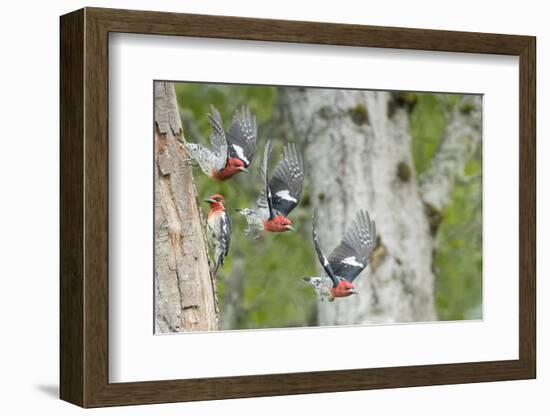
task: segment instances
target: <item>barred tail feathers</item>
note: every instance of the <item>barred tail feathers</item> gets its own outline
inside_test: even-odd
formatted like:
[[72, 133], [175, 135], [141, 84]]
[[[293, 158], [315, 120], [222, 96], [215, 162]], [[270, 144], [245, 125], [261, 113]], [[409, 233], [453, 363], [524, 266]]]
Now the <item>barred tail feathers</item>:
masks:
[[214, 272], [216, 273], [220, 266], [223, 266], [224, 262], [224, 260], [225, 248], [221, 247], [221, 245], [216, 245], [215, 250], [215, 265]]

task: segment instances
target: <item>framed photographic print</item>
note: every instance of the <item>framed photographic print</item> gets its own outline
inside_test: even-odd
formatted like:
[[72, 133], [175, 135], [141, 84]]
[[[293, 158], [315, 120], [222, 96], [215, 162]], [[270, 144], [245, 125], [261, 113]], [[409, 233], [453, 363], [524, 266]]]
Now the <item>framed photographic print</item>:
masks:
[[61, 16], [61, 399], [86, 407], [311, 393], [534, 378], [536, 373], [535, 328], [535, 37], [90, 8]]

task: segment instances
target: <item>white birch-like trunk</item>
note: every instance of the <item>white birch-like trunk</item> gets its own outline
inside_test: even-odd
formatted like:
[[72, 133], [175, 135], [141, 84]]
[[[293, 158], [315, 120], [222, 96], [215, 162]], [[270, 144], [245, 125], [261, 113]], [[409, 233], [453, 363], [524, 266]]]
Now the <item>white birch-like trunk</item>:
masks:
[[[280, 90], [281, 114], [295, 136], [289, 138], [303, 145], [312, 204], [317, 209], [319, 221], [318, 232], [324, 250], [328, 255], [339, 242], [359, 209], [367, 209], [376, 224], [378, 239], [370, 265], [355, 281], [359, 294], [330, 303], [318, 302], [319, 324], [326, 325], [426, 321], [437, 320], [434, 299], [434, 276], [432, 269], [435, 233], [441, 219], [440, 211], [451, 191], [442, 190], [441, 175], [449, 178], [443, 182], [451, 189], [456, 175], [461, 173], [472, 148], [479, 142], [480, 131], [466, 131], [474, 137], [469, 143], [468, 150], [454, 155], [455, 163], [442, 172], [431, 172], [424, 181], [418, 181], [413, 164], [409, 116], [410, 107], [403, 95], [386, 92], [292, 88]], [[446, 131], [440, 151], [447, 139], [455, 144], [446, 146], [456, 148], [465, 140], [464, 131]], [[423, 194], [444, 195], [438, 200], [443, 203], [424, 202]], [[460, 112], [453, 111], [452, 118]]]

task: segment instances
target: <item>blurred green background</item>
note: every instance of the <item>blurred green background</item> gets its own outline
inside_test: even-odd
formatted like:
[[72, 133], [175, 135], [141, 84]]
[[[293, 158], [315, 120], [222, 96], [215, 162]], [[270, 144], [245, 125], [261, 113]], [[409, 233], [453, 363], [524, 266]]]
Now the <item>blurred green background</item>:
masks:
[[[223, 268], [218, 271], [217, 282], [218, 297], [220, 305], [222, 329], [270, 328], [317, 325], [316, 294], [300, 277], [317, 275], [316, 258], [310, 240], [310, 205], [306, 187], [300, 204], [290, 215], [298, 231], [293, 233], [266, 233], [261, 240], [251, 241], [244, 237], [245, 222], [243, 217], [235, 212], [235, 208], [254, 207], [260, 190], [259, 163], [265, 141], [271, 138], [275, 145], [273, 160], [278, 160], [282, 150], [278, 128], [277, 87], [187, 83], [176, 83], [176, 92], [186, 140], [209, 144], [210, 127], [207, 116], [211, 103], [220, 110], [227, 130], [235, 109], [246, 103], [257, 118], [259, 135], [255, 160], [248, 175], [241, 174], [225, 182], [213, 181], [197, 169], [194, 174], [200, 200], [214, 193], [222, 193], [233, 220], [233, 232], [230, 253]], [[454, 190], [451, 202], [443, 213], [443, 219], [436, 238], [436, 255], [434, 266], [436, 281], [436, 303], [439, 320], [480, 319], [482, 310], [482, 198], [482, 151], [480, 146], [466, 167], [463, 180], [459, 180]], [[411, 114], [412, 149], [416, 172], [420, 174], [426, 170], [442, 136], [445, 125], [444, 113], [445, 107], [454, 105], [461, 97], [455, 94], [415, 93], [415, 105]], [[202, 203], [205, 214], [208, 209], [207, 203]]]

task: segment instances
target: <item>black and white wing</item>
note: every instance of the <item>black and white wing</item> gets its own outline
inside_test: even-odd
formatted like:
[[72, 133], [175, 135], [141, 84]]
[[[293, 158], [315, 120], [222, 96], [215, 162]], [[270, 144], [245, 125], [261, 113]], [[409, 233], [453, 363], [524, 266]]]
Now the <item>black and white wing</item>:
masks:
[[273, 210], [286, 217], [297, 205], [302, 192], [304, 177], [304, 165], [302, 157], [294, 143], [290, 143], [285, 146], [283, 150], [283, 159], [277, 164], [269, 181], [269, 189], [272, 196], [271, 198]]
[[219, 222], [219, 229], [215, 233], [215, 261], [216, 259], [215, 272], [221, 264], [223, 266], [225, 257], [228, 255], [231, 240], [232, 224], [231, 218], [226, 211], [221, 215]]
[[374, 248], [376, 235], [375, 224], [371, 220], [367, 211], [360, 210], [358, 213], [352, 225], [346, 232], [339, 246], [335, 248], [328, 258], [331, 268], [337, 276], [346, 280], [351, 283], [361, 272], [368, 264], [369, 258]]
[[227, 256], [229, 252], [229, 248], [231, 240], [232, 228], [232, 222], [231, 218], [226, 211], [222, 217], [222, 232], [225, 237], [224, 240], [225, 241], [224, 248], [224, 256]]
[[243, 106], [240, 110], [235, 111], [230, 129], [226, 136], [228, 148], [228, 153], [230, 157], [237, 158], [241, 160], [247, 168], [250, 165], [254, 155], [256, 147], [257, 133], [257, 127], [256, 118], [251, 114], [250, 110], [247, 106]]
[[320, 247], [316, 230], [317, 221], [317, 217], [315, 211], [312, 222], [312, 237], [317, 255], [320, 262], [331, 280], [334, 288], [338, 285], [339, 281], [334, 272], [329, 261], [325, 255]]
[[208, 118], [210, 122], [212, 133], [211, 131], [210, 139], [214, 158], [213, 162], [216, 170], [218, 171], [226, 167], [228, 151], [228, 145], [222, 119], [218, 110], [211, 104], [211, 113], [208, 114]]
[[276, 214], [273, 208], [273, 199], [269, 184], [269, 160], [272, 148], [270, 140], [268, 140], [265, 145], [261, 174], [263, 179], [264, 188], [261, 193], [258, 201], [258, 205], [268, 210], [268, 220], [272, 220], [276, 215]]

